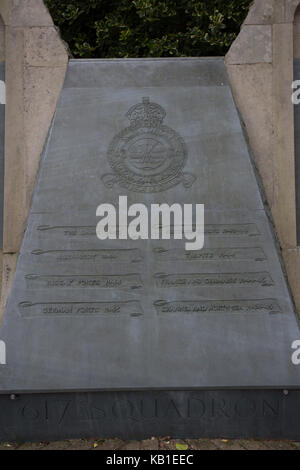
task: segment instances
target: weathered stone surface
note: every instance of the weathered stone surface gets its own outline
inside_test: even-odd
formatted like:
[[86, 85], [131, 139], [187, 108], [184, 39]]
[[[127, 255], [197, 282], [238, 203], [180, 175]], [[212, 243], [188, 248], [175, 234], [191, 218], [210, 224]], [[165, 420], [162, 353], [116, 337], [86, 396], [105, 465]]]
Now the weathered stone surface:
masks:
[[66, 64], [62, 67], [26, 67], [24, 71], [24, 78], [26, 85], [24, 92], [24, 107], [23, 111], [24, 115], [24, 130], [26, 138], [26, 143], [25, 164], [26, 168], [23, 176], [26, 190], [26, 194], [24, 199], [25, 207], [25, 214], [29, 211], [35, 179], [39, 165], [39, 157], [42, 153], [49, 129], [47, 128], [53, 117], [55, 110], [58, 96], [57, 91], [62, 87], [65, 76], [66, 68]]
[[48, 10], [44, 4], [43, 0], [12, 0], [8, 3], [10, 11], [10, 25], [14, 27], [19, 27], [52, 26], [53, 24], [52, 19], [48, 11]]
[[[244, 63], [244, 51], [248, 47], [246, 41], [239, 51], [241, 57], [235, 56], [235, 63], [241, 65], [230, 65], [226, 59], [227, 65], [235, 99], [241, 112], [249, 138], [255, 161], [261, 175], [268, 202], [271, 209], [278, 237], [282, 247], [284, 259], [288, 261], [286, 268], [298, 311], [300, 313], [300, 302], [298, 284], [298, 277], [294, 277], [299, 270], [299, 257], [292, 257], [289, 249], [297, 251], [296, 230], [295, 164], [294, 145], [294, 112], [291, 97], [291, 85], [294, 79], [293, 68], [293, 57], [300, 57], [299, 35], [298, 31], [299, 13], [295, 16], [295, 24], [293, 29], [294, 13], [299, 1], [273, 1], [274, 14], [271, 21], [272, 31], [272, 63], [268, 64], [256, 63]], [[256, 18], [259, 24], [261, 14], [271, 3], [257, 0], [250, 11], [257, 14]], [[236, 52], [236, 44], [241, 44], [239, 36], [233, 45]], [[282, 19], [282, 6], [284, 2], [284, 16]], [[256, 114], [253, 106], [256, 102]], [[255, 28], [251, 34], [256, 35]]]
[[5, 187], [4, 210], [4, 252], [9, 253], [17, 253], [21, 242], [32, 195], [32, 189], [45, 140], [55, 108], [56, 103], [63, 81], [68, 59], [68, 55], [64, 46], [61, 41], [48, 12], [41, 0], [34, 2], [28, 1], [16, 2], [10, 1], [0, 3], [0, 11], [6, 24], [6, 58], [7, 98], [9, 105], [6, 116]]
[[2, 19], [5, 24], [6, 25], [10, 24], [11, 18], [11, 13], [13, 5], [13, 0], [2, 0], [0, 7], [0, 11]]
[[3, 253], [1, 262], [2, 270], [2, 275], [1, 273], [2, 284], [0, 304], [0, 323], [1, 323], [4, 313], [7, 300], [12, 284], [16, 268], [18, 254], [7, 254]]
[[[295, 136], [295, 170], [296, 192], [296, 208], [297, 230], [297, 245], [300, 246], [300, 109], [299, 105], [294, 105], [294, 114]], [[296, 59], [294, 62], [294, 79], [299, 81], [300, 77], [300, 59]]]
[[4, 61], [5, 59], [5, 27], [2, 19], [0, 15], [0, 61]]
[[294, 47], [294, 59], [300, 59], [300, 8], [295, 15], [294, 28], [294, 39], [293, 43]]
[[273, 214], [276, 226], [276, 230], [283, 248], [292, 248], [297, 246], [296, 238], [295, 197], [295, 168], [294, 145], [294, 113], [291, 95], [287, 90], [291, 89], [291, 85], [293, 78], [293, 24], [279, 24], [273, 26], [273, 81], [272, 98], [273, 102], [272, 109], [274, 117], [273, 124], [274, 132], [272, 149], [275, 172], [274, 176], [275, 184], [275, 193], [273, 209]]
[[251, 6], [248, 14], [245, 20], [244, 24], [255, 25], [268, 24], [291, 23], [294, 21], [295, 12], [299, 4], [299, 0], [255, 0]]
[[299, 0], [285, 0], [285, 22], [290, 23], [291, 23], [294, 21], [296, 10], [300, 3]]
[[[0, 334], [7, 345], [8, 364], [0, 372], [0, 391], [77, 390], [104, 389], [234, 387], [284, 387], [300, 385], [300, 371], [291, 364], [291, 343], [299, 330], [273, 238], [227, 79], [223, 59], [182, 59], [136, 60], [119, 60], [71, 61], [41, 164], [14, 282]], [[103, 202], [118, 204], [119, 195], [128, 195], [128, 203], [141, 202], [150, 207], [151, 203], [205, 203], [206, 241], [203, 251], [185, 252], [184, 240], [118, 240], [100, 241], [95, 237], [96, 207]], [[162, 107], [159, 112], [166, 113], [162, 124], [129, 125], [126, 113], [145, 96]], [[163, 180], [168, 159], [175, 154], [172, 146], [166, 153], [169, 144], [177, 149], [176, 158], [183, 158], [184, 167], [172, 174], [174, 179]], [[161, 149], [155, 161], [160, 171], [153, 174], [153, 153], [146, 153], [149, 138]], [[114, 167], [115, 145], [124, 145], [122, 165]], [[170, 172], [177, 161], [173, 156], [167, 167]], [[168, 132], [171, 144], [164, 140], [164, 132]], [[148, 155], [146, 160], [139, 158], [142, 151]]]
[[273, 0], [255, 0], [252, 4], [245, 20], [244, 24], [251, 25], [272, 24], [274, 21], [274, 14], [276, 9], [279, 10], [279, 8], [281, 13], [280, 17], [281, 21], [284, 17], [284, 0], [276, 0], [276, 4]]
[[29, 27], [52, 26], [53, 24], [52, 19], [45, 5], [43, 0], [1, 0], [0, 12], [5, 24], [12, 27]]
[[296, 247], [292, 249], [282, 248], [282, 254], [286, 268], [287, 273], [290, 286], [293, 293], [294, 299], [297, 306], [300, 306], [300, 294], [299, 290], [300, 274], [300, 247]]
[[272, 101], [273, 69], [272, 64], [245, 64], [243, 65], [227, 65], [227, 69], [231, 85], [232, 90], [237, 106], [243, 117], [247, 132], [251, 149], [255, 158], [256, 165], [263, 182], [264, 188], [269, 205], [272, 209], [274, 202], [274, 166], [272, 144], [274, 134], [272, 116]]
[[4, 198], [4, 219], [3, 250], [7, 253], [13, 253], [17, 251], [23, 235], [26, 216], [24, 209], [24, 200], [25, 190], [24, 186], [25, 164], [25, 159], [22, 158], [25, 152], [24, 118], [23, 111], [24, 85], [23, 71], [24, 51], [23, 45], [24, 41], [23, 30], [11, 28], [6, 28], [6, 57], [7, 57], [5, 70], [6, 74], [6, 97], [10, 104], [6, 108], [5, 152], [5, 175]]
[[37, 67], [53, 67], [66, 66], [68, 58], [66, 53], [66, 49], [58, 35], [58, 33], [54, 26], [44, 27], [26, 28], [24, 32], [24, 61], [26, 65]]
[[272, 29], [271, 25], [249, 25], [245, 24], [242, 28], [239, 35], [233, 43], [226, 57], [226, 62], [229, 64], [244, 64], [267, 63], [272, 63]]

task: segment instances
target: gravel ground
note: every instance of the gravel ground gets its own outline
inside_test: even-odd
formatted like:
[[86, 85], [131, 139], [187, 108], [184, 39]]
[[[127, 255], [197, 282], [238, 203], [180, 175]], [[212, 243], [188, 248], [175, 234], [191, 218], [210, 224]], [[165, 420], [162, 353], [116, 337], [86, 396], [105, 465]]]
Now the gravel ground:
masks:
[[140, 441], [123, 441], [116, 438], [112, 439], [99, 440], [95, 439], [77, 439], [52, 442], [30, 443], [17, 444], [15, 443], [0, 443], [0, 450], [130, 450], [181, 450], [183, 447], [187, 450], [300, 450], [300, 441], [251, 440], [209, 439], [197, 439], [175, 440], [167, 437], [158, 439], [154, 438]]

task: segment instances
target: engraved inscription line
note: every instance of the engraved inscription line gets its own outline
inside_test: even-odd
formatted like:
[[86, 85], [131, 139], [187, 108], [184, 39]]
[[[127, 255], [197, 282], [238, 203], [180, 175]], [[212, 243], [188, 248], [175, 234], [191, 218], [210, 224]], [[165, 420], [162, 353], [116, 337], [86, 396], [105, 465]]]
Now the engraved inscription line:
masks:
[[222, 287], [232, 285], [245, 287], [243, 286], [260, 285], [266, 287], [274, 286], [274, 282], [269, 273], [267, 272], [254, 273], [251, 272], [247, 273], [193, 273], [171, 274], [157, 273], [153, 275], [156, 282], [156, 286], [161, 288], [180, 287], [216, 286], [221, 285]]
[[137, 317], [143, 315], [143, 310], [139, 301], [88, 302], [56, 302], [34, 303], [27, 301], [19, 302], [19, 310], [22, 317], [26, 318], [50, 316], [83, 316], [120, 315], [129, 315], [133, 317]]
[[158, 314], [177, 313], [183, 313], [187, 314], [196, 313], [229, 313], [236, 314], [253, 312], [260, 313], [271, 313], [273, 314], [282, 312], [277, 300], [273, 299], [255, 299], [247, 300], [206, 300], [176, 301], [169, 302], [164, 300], [158, 300], [154, 302], [154, 305]]
[[121, 288], [138, 289], [142, 287], [143, 285], [140, 274], [128, 274], [116, 275], [118, 274], [108, 275], [104, 274], [102, 275], [45, 275], [29, 274], [25, 275], [26, 282], [28, 288]]

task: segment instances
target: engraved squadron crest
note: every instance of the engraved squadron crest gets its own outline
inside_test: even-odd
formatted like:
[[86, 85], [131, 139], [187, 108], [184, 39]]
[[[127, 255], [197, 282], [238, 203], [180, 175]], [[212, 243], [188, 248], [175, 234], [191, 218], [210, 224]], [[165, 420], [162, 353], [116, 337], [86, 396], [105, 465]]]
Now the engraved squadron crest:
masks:
[[115, 184], [132, 191], [149, 193], [163, 191], [181, 183], [188, 189], [194, 182], [196, 178], [193, 174], [183, 172], [187, 157], [187, 149], [184, 141], [178, 133], [162, 123], [167, 112], [159, 105], [150, 101], [148, 97], [143, 97], [142, 102], [131, 107], [126, 114], [131, 124], [115, 136], [109, 146], [108, 153], [108, 160], [114, 173], [102, 175], [102, 180], [107, 187], [111, 187]]

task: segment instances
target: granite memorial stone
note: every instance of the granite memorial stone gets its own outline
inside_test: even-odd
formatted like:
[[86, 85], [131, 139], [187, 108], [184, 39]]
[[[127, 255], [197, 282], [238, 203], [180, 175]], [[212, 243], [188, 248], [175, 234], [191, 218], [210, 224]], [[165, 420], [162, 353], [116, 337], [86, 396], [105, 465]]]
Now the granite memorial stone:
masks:
[[[222, 402], [222, 390], [235, 389], [235, 404], [243, 390], [254, 389], [300, 389], [300, 369], [291, 362], [291, 343], [300, 337], [299, 326], [283, 270], [276, 240], [265, 206], [227, 78], [223, 59], [209, 59], [151, 59], [71, 60], [42, 158], [13, 286], [0, 332], [0, 339], [6, 343], [7, 364], [0, 367], [0, 391], [3, 395], [20, 394], [22, 400], [15, 410], [24, 410], [24, 397], [36, 398], [39, 410], [43, 392], [56, 397], [73, 394], [76, 404], [80, 391], [90, 401], [92, 391], [109, 401], [109, 393], [127, 395], [134, 394], [133, 407], [138, 406], [137, 392], [154, 400], [153, 395], [163, 393], [162, 400], [177, 398], [192, 399], [193, 394], [213, 390]], [[202, 250], [186, 251], [184, 239], [134, 240], [129, 239], [99, 240], [96, 235], [98, 205], [104, 203], [118, 205], [119, 195], [127, 196], [128, 204], [141, 203], [150, 208], [151, 204], [205, 204], [205, 244]], [[212, 426], [207, 434], [272, 435], [264, 424], [259, 431], [256, 425], [264, 419], [277, 419], [274, 434], [280, 434], [279, 416], [274, 415], [260, 394], [259, 412], [249, 428], [245, 420], [237, 424], [238, 413], [231, 413], [226, 424]], [[128, 435], [139, 437], [168, 431], [168, 414], [160, 427], [138, 426], [133, 433], [128, 413]], [[31, 438], [39, 435], [54, 438], [81, 434], [78, 428], [64, 432], [52, 426], [51, 431], [40, 423]], [[196, 420], [190, 429], [186, 414], [184, 423], [170, 429], [179, 436], [197, 435]], [[11, 411], [2, 418], [7, 437], [15, 432], [20, 439], [28, 428], [20, 426], [9, 433], [8, 421], [18, 416], [18, 411]], [[102, 435], [119, 434], [115, 422], [96, 429]], [[95, 429], [84, 424], [81, 433], [93, 433]], [[107, 422], [122, 421], [117, 412]], [[127, 435], [123, 418], [120, 435]], [[178, 228], [171, 223], [171, 234]], [[300, 435], [300, 425], [293, 433]]]

